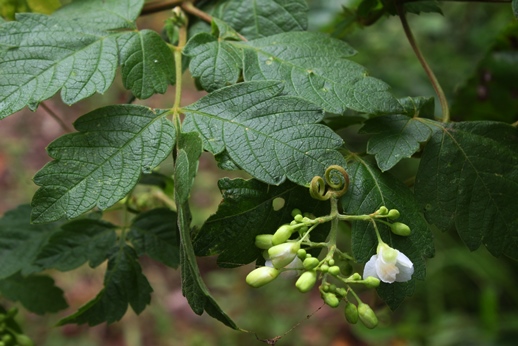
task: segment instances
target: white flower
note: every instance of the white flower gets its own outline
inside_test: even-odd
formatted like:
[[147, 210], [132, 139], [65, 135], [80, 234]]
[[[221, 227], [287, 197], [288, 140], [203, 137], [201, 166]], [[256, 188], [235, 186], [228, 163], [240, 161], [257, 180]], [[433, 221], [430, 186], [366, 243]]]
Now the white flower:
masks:
[[408, 257], [399, 251], [390, 247], [386, 243], [381, 243], [377, 249], [377, 254], [372, 256], [365, 266], [363, 276], [364, 279], [370, 276], [377, 278], [386, 283], [401, 282], [409, 281], [414, 271], [413, 264]]
[[268, 255], [274, 267], [278, 269], [282, 268], [288, 265], [296, 258], [297, 252], [300, 248], [300, 244], [296, 242], [288, 242], [290, 243], [285, 243], [274, 246], [268, 249]]

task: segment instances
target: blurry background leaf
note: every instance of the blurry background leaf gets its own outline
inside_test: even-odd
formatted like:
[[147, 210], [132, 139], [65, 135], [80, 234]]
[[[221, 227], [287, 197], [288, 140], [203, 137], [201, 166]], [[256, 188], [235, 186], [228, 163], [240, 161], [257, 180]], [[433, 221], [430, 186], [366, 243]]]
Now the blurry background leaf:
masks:
[[451, 112], [452, 120], [494, 120], [512, 123], [518, 120], [518, 87], [516, 82], [518, 78], [518, 23], [514, 22], [508, 25], [506, 29], [501, 32], [493, 45], [479, 63], [471, 77], [458, 89], [452, 103]]
[[35, 260], [34, 264], [44, 269], [53, 268], [62, 271], [68, 271], [74, 269], [88, 261], [91, 268], [96, 267], [106, 260], [117, 239], [115, 231], [116, 226], [105, 221], [92, 219], [81, 219], [72, 221], [62, 225], [59, 231], [54, 233], [40, 252]]
[[177, 216], [175, 212], [165, 208], [158, 208], [140, 214], [133, 220], [128, 238], [130, 239], [138, 255], [146, 254], [150, 257], [170, 267], [177, 268], [180, 261], [179, 256], [180, 238], [177, 223]]
[[513, 258], [518, 259], [518, 220], [516, 212], [516, 197], [518, 193], [518, 129], [500, 122], [473, 122], [453, 123], [440, 126], [440, 130], [435, 131], [423, 152], [415, 183], [415, 191], [416, 197], [428, 221], [444, 231], [456, 229], [459, 235], [471, 251], [484, 244], [493, 255], [499, 256], [504, 254]]
[[33, 222], [48, 222], [64, 217], [73, 218], [96, 206], [102, 209], [109, 207], [125, 196], [137, 182], [141, 173], [149, 173], [170, 154], [175, 140], [175, 130], [171, 122], [164, 117], [168, 110], [153, 110], [147, 107], [130, 105], [114, 105], [95, 110], [79, 118], [74, 124], [78, 132], [63, 136], [54, 141], [47, 149], [49, 155], [55, 159], [38, 172], [34, 179], [35, 183], [42, 187], [34, 195], [32, 218]]
[[63, 295], [63, 291], [54, 285], [54, 281], [51, 277], [42, 275], [32, 275], [25, 277], [18, 273], [0, 280], [0, 294], [11, 301], [18, 301], [28, 310], [37, 314], [52, 313], [62, 310], [68, 307]]
[[52, 235], [59, 230], [58, 225], [54, 224], [35, 225], [30, 223], [31, 208], [27, 205], [22, 205], [17, 208], [7, 212], [0, 220], [0, 279], [8, 277], [21, 270], [23, 274], [32, 272], [37, 269], [31, 266], [36, 257]]
[[109, 259], [108, 266], [105, 276], [104, 283], [104, 287], [96, 297], [83, 306], [75, 313], [59, 321], [57, 325], [63, 325], [71, 323], [82, 324], [86, 323], [91, 326], [106, 322], [109, 324], [120, 320], [124, 316], [129, 304], [137, 315], [142, 312], [146, 306], [150, 303], [152, 290], [147, 279], [143, 274], [140, 266], [137, 260], [137, 255], [134, 249], [127, 245], [125, 245], [119, 248], [115, 248]]

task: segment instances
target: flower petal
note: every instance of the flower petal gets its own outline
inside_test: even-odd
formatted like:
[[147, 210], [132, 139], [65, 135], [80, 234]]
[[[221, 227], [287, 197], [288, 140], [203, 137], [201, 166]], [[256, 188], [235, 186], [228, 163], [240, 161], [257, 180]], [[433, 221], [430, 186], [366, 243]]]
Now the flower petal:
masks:
[[[402, 253], [400, 251], [397, 257], [397, 264], [402, 264], [400, 265], [409, 268], [413, 268], [413, 264], [411, 260], [405, 255]], [[399, 265], [398, 266], [399, 268]]]
[[405, 282], [411, 280], [412, 275], [414, 271], [413, 265], [409, 267], [398, 262], [397, 265], [399, 269], [399, 273], [396, 276], [396, 281], [399, 282]]
[[365, 265], [363, 275], [363, 279], [364, 279], [370, 276], [377, 278], [379, 278], [376, 272], [376, 262], [378, 257], [377, 255], [373, 255], [370, 259]]

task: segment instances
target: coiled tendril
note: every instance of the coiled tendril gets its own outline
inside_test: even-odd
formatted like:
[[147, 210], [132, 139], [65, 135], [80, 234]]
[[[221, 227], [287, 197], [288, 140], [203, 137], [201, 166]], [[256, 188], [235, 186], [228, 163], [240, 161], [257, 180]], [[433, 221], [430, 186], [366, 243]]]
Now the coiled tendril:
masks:
[[[349, 176], [343, 167], [336, 165], [332, 165], [327, 168], [324, 175], [325, 179], [319, 176], [314, 176], [310, 184], [310, 194], [312, 198], [323, 201], [330, 199], [331, 197], [338, 198], [345, 194], [349, 185]], [[330, 188], [326, 191], [326, 185]]]

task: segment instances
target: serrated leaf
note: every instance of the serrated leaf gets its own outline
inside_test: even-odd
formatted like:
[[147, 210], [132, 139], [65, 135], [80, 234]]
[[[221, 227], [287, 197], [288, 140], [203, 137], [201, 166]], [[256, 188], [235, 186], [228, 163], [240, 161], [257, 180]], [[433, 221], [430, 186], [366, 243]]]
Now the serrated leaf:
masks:
[[177, 214], [169, 209], [163, 208], [158, 208], [140, 214], [134, 219], [128, 236], [139, 256], [146, 253], [151, 258], [171, 267], [177, 268], [180, 262], [179, 255], [180, 239], [177, 224]]
[[345, 161], [336, 149], [342, 145], [342, 139], [326, 126], [317, 124], [323, 117], [321, 110], [305, 100], [289, 96], [280, 95], [282, 84], [269, 81], [243, 83], [220, 89], [204, 97], [195, 103], [183, 109], [186, 116], [183, 126], [184, 131], [197, 131], [201, 134], [205, 149], [217, 155], [225, 150], [236, 164], [256, 178], [264, 182], [277, 185], [282, 183], [286, 178], [301, 185], [308, 184], [312, 177], [323, 173], [328, 166], [334, 164], [345, 165]]
[[403, 112], [400, 114], [404, 114], [410, 117], [417, 117], [429, 119], [433, 120], [435, 115], [435, 97], [426, 97], [421, 96], [417, 97], [406, 97], [397, 100], [403, 108]]
[[34, 182], [42, 187], [34, 195], [32, 221], [37, 223], [53, 221], [62, 217], [73, 218], [96, 206], [102, 209], [109, 207], [125, 196], [137, 182], [141, 173], [148, 173], [169, 155], [175, 142], [175, 129], [171, 122], [164, 117], [168, 110], [153, 110], [147, 107], [130, 105], [119, 105], [106, 107], [95, 110], [79, 118], [74, 125], [79, 132], [66, 135], [61, 137], [49, 145], [47, 151], [54, 160], [37, 173]]
[[9, 277], [0, 280], [0, 294], [11, 301], [18, 301], [28, 310], [37, 314], [51, 313], [59, 311], [68, 307], [63, 295], [63, 291], [54, 285], [54, 280], [48, 276], [38, 275], [33, 275], [25, 277], [17, 273]]
[[227, 326], [233, 329], [239, 329], [232, 319], [221, 309], [208, 290], [204, 282], [198, 267], [192, 245], [190, 221], [191, 217], [188, 202], [178, 203], [178, 195], [174, 196], [178, 206], [178, 224], [180, 231], [181, 242], [180, 251], [180, 261], [182, 281], [182, 292], [194, 312], [200, 316], [204, 311]]
[[217, 38], [207, 33], [200, 33], [191, 38], [183, 50], [183, 54], [191, 58], [189, 68], [193, 76], [198, 79], [204, 90], [211, 91], [236, 83], [240, 75], [242, 64], [242, 52], [226, 41]]
[[260, 80], [277, 80], [285, 82], [285, 92], [292, 95], [301, 97], [321, 107], [328, 112], [342, 114], [349, 108], [356, 111], [372, 114], [385, 113], [396, 113], [401, 111], [401, 107], [395, 98], [388, 92], [389, 86], [381, 80], [368, 76], [364, 67], [345, 58], [356, 54], [355, 50], [344, 42], [320, 33], [304, 32], [290, 32], [248, 42], [244, 54], [244, 77], [245, 81]]
[[132, 29], [136, 28], [134, 21], [139, 15], [145, 1], [139, 0], [121, 0], [117, 1], [95, 0], [89, 0], [87, 1], [74, 1], [55, 12], [53, 17], [63, 20], [67, 20], [77, 23], [81, 25], [103, 30], [109, 30], [125, 28]]
[[419, 150], [421, 143], [425, 143], [431, 136], [435, 127], [428, 124], [426, 119], [408, 117], [404, 115], [395, 114], [391, 115], [373, 118], [367, 121], [360, 131], [362, 133], [374, 134], [368, 141], [367, 152], [375, 156], [379, 168], [383, 171], [387, 171], [397, 164], [401, 159], [410, 157]]
[[33, 261], [51, 236], [58, 228], [56, 224], [34, 225], [30, 223], [31, 208], [27, 205], [22, 205], [15, 209], [7, 212], [0, 220], [0, 279], [6, 278], [22, 270], [24, 273], [32, 271], [31, 266]]
[[71, 323], [82, 324], [86, 323], [91, 326], [106, 322], [109, 324], [120, 320], [124, 316], [129, 304], [135, 312], [139, 315], [150, 302], [152, 289], [142, 271], [137, 259], [137, 255], [134, 249], [126, 245], [114, 251], [110, 257], [104, 280], [104, 288], [95, 298], [83, 306], [75, 313], [59, 321], [58, 325], [70, 324]]
[[[432, 235], [424, 218], [421, 214], [413, 195], [411, 191], [401, 182], [388, 173], [383, 173], [373, 164], [364, 158], [351, 155], [349, 159], [349, 167], [347, 171], [351, 182], [349, 189], [342, 199], [343, 210], [347, 214], [371, 214], [382, 206], [399, 210], [401, 217], [397, 220], [408, 225], [412, 232], [410, 236], [406, 237], [394, 235], [387, 226], [378, 223], [378, 228], [384, 242], [408, 256], [414, 265], [414, 273], [411, 281], [405, 283], [381, 284], [378, 293], [391, 309], [395, 309], [413, 289], [416, 279], [425, 280], [425, 257], [432, 257], [434, 252]], [[371, 256], [375, 254], [378, 243], [375, 232], [370, 222], [357, 221], [352, 224], [352, 247], [354, 256], [358, 262], [365, 263]], [[394, 285], [390, 288], [382, 287], [387, 285]]]
[[148, 98], [156, 93], [165, 93], [169, 84], [174, 84], [175, 78], [174, 57], [171, 50], [157, 33], [151, 30], [141, 30], [143, 31], [125, 33], [117, 38], [117, 43], [119, 47], [124, 87], [132, 91], [137, 98], [144, 99]]
[[416, 178], [415, 191], [418, 202], [423, 209], [427, 220], [443, 230], [456, 229], [461, 238], [471, 250], [475, 250], [483, 243], [494, 256], [506, 255], [518, 259], [518, 220], [516, 210], [516, 197], [518, 193], [518, 129], [503, 123], [481, 121], [477, 122], [454, 123], [445, 125], [437, 123], [439, 130], [434, 133], [424, 150]]
[[[163, 42], [158, 42], [156, 34], [124, 33], [119, 29], [135, 29], [135, 21], [143, 4], [143, 0], [99, 1], [76, 1], [58, 10], [50, 16], [38, 14], [17, 14], [17, 21], [4, 24], [0, 28], [0, 47], [6, 50], [0, 62], [0, 119], [12, 114], [27, 105], [34, 110], [40, 102], [51, 97], [61, 89], [61, 97], [65, 103], [72, 104], [97, 92], [104, 93], [113, 82], [119, 59], [117, 37], [140, 37], [145, 50], [141, 51], [145, 59], [142, 71], [138, 72], [139, 63], [131, 53], [139, 52], [134, 41], [121, 40], [131, 46], [124, 45], [121, 60], [122, 65], [135, 69], [125, 75], [125, 81], [137, 96], [146, 97], [156, 91], [160, 92], [165, 91], [164, 80], [171, 80], [171, 60], [165, 52], [167, 48]], [[150, 66], [156, 59], [162, 63]], [[140, 74], [145, 83], [139, 84]]]
[[82, 219], [72, 221], [61, 226], [61, 230], [53, 234], [45, 246], [38, 255], [34, 264], [44, 269], [53, 268], [62, 271], [68, 271], [74, 269], [88, 261], [91, 268], [96, 267], [106, 260], [117, 239], [115, 231], [116, 226], [110, 223], [101, 220], [89, 219]]
[[305, 0], [254, 0], [250, 1], [230, 0], [222, 3], [214, 12], [214, 16], [226, 22], [233, 28], [250, 40], [284, 32], [299, 31], [303, 31], [307, 29], [308, 21], [307, 17], [308, 11], [308, 6]]
[[[193, 241], [194, 250], [198, 256], [219, 255], [217, 260], [220, 267], [235, 267], [250, 263], [260, 257], [262, 251], [255, 246], [255, 238], [258, 234], [273, 233], [282, 223], [288, 223], [293, 219], [291, 212], [295, 207], [318, 216], [329, 214], [329, 202], [320, 202], [311, 198], [307, 189], [288, 182], [277, 187], [268, 185], [255, 180], [232, 179], [224, 178], [219, 181], [219, 187], [222, 192], [223, 200], [216, 213], [207, 220]], [[324, 241], [329, 229], [328, 224], [311, 233], [312, 241]], [[275, 199], [281, 199], [285, 202], [281, 209], [275, 210], [273, 203]]]
[[198, 132], [191, 132], [189, 133], [181, 133], [177, 146], [177, 153], [176, 157], [174, 178], [175, 182], [175, 195], [178, 203], [182, 204], [187, 202], [194, 180], [198, 167], [198, 162], [202, 152], [203, 152], [203, 144]]

